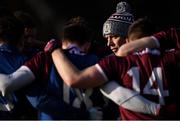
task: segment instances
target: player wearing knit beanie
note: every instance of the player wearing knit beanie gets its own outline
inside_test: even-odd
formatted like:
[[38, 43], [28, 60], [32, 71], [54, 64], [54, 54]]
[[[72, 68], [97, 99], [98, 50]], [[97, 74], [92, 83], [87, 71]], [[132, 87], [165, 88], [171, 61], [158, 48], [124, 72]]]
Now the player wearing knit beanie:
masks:
[[120, 2], [118, 4], [117, 3], [116, 12], [110, 16], [104, 24], [103, 27], [103, 36], [111, 34], [113, 35], [117, 35], [120, 36], [125, 37], [127, 36], [127, 32], [129, 27], [134, 20], [134, 16], [131, 13], [131, 9], [129, 4], [125, 2]]

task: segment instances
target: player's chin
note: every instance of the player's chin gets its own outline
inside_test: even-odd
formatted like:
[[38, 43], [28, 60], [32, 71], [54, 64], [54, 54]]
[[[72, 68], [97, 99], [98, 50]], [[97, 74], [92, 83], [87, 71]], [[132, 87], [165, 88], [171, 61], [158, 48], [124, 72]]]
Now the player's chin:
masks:
[[115, 47], [111, 47], [111, 49], [114, 53], [115, 52], [119, 49]]
[[112, 49], [112, 52], [116, 54], [118, 51], [118, 49]]

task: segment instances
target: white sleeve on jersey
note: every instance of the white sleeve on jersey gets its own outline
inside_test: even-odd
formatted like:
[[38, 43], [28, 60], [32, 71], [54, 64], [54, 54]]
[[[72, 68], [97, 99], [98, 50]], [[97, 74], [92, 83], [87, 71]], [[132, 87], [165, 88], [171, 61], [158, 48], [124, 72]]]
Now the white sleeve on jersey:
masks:
[[26, 66], [21, 66], [20, 68], [13, 73], [8, 75], [4, 74], [0, 74], [0, 90], [3, 96], [7, 95], [6, 94], [16, 90], [24, 86], [25, 86], [33, 81], [34, 81], [35, 77], [31, 70]]
[[110, 81], [110, 82], [102, 86], [100, 89], [103, 94], [104, 95], [120, 106], [129, 110], [137, 112], [142, 113], [153, 115], [158, 115], [158, 112], [160, 108], [160, 105], [148, 100], [140, 95], [139, 94], [138, 92], [131, 90], [127, 88], [125, 88], [121, 86], [117, 83], [114, 81]]
[[138, 95], [138, 92], [130, 90], [130, 89], [125, 88], [121, 86], [116, 82], [115, 81], [111, 81], [106, 84], [102, 86], [101, 86], [100, 90], [103, 94], [104, 95], [112, 100], [117, 104], [120, 106], [121, 105], [126, 101], [136, 95]]
[[160, 48], [160, 44], [158, 40], [155, 36], [151, 36], [151, 37], [154, 41], [156, 43], [156, 47]]

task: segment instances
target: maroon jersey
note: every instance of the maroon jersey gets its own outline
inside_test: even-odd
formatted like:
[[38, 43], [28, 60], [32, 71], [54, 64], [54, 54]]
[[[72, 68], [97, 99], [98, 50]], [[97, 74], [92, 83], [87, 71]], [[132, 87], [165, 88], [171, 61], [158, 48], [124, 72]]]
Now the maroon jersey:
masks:
[[[122, 57], [110, 56], [101, 60], [98, 64], [101, 68], [106, 76], [107, 76], [108, 80], [118, 80], [121, 85], [125, 87], [136, 91], [146, 98], [157, 103], [159, 103], [165, 106], [168, 104], [174, 104], [177, 106], [176, 98], [176, 94], [174, 94], [178, 92], [173, 92], [172, 85], [171, 81], [174, 81], [175, 79], [172, 80], [172, 77], [178, 77], [178, 75], [176, 75], [175, 71], [179, 71], [180, 61], [179, 63], [180, 55], [180, 50], [166, 52], [162, 54], [161, 55], [159, 51], [147, 49], [143, 51], [126, 57]], [[121, 116], [123, 120], [131, 120], [160, 119], [167, 119], [168, 115], [170, 116], [171, 114], [159, 115], [160, 116], [155, 117], [151, 115], [144, 114], [135, 112], [133, 112], [124, 108], [120, 107]]]
[[52, 59], [49, 54], [42, 52], [37, 53], [39, 54], [35, 54], [37, 55], [33, 57], [35, 58], [30, 59], [30, 61], [27, 61], [24, 65], [31, 69], [31, 70], [35, 76], [37, 78], [40, 80], [47, 80], [48, 78], [48, 76], [50, 72], [50, 68], [52, 64]]
[[176, 48], [174, 49], [179, 48], [180, 48], [180, 29], [172, 28], [164, 31], [162, 31], [153, 35], [160, 43], [160, 49], [164, 50], [169, 49]]

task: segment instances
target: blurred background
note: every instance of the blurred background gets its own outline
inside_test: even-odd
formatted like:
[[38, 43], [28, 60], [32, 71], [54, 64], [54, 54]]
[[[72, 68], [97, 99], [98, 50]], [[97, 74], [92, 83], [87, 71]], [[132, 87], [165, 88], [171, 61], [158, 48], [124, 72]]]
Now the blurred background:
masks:
[[[58, 32], [61, 27], [62, 24], [68, 19], [72, 17], [81, 16], [85, 17], [89, 22], [92, 27], [95, 31], [95, 35], [96, 41], [101, 41], [103, 40], [102, 33], [102, 28], [103, 24], [108, 17], [113, 13], [115, 12], [116, 4], [123, 0], [0, 0], [0, 6], [7, 7], [13, 11], [21, 10], [27, 12], [28, 12], [34, 16], [32, 17], [36, 20], [38, 29], [38, 36], [39, 40], [46, 41], [51, 38], [59, 38]], [[159, 25], [160, 29], [169, 27], [174, 26], [180, 26], [180, 13], [179, 15], [180, 8], [177, 0], [124, 0], [127, 1], [131, 6], [133, 11], [132, 11], [136, 18], [142, 17], [146, 16], [150, 18], [154, 21]]]

